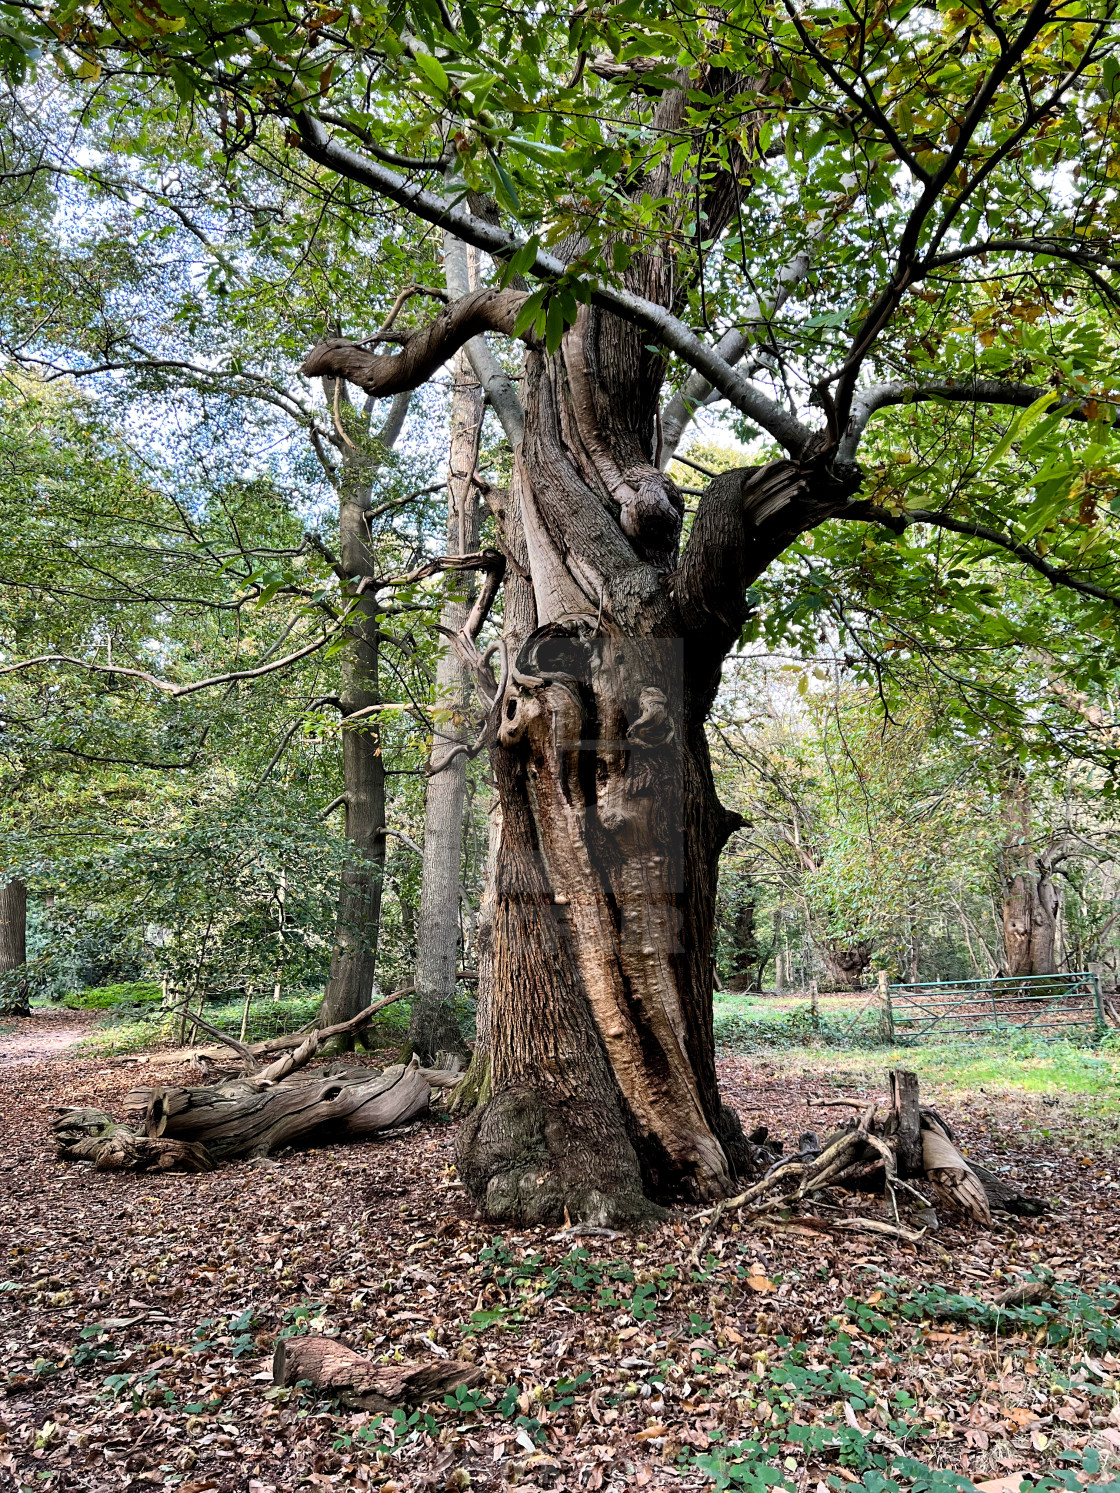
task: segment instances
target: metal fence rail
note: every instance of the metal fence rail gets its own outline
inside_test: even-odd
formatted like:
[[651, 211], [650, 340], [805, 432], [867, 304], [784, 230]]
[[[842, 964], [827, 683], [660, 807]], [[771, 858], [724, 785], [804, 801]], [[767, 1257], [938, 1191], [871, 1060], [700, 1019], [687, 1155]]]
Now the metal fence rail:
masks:
[[1090, 971], [1051, 976], [1022, 976], [940, 982], [881, 984], [884, 1021], [891, 1036], [898, 1039], [1002, 1034], [1028, 1031], [1051, 1037], [1087, 1030], [1100, 1035], [1106, 1027], [1099, 977]]

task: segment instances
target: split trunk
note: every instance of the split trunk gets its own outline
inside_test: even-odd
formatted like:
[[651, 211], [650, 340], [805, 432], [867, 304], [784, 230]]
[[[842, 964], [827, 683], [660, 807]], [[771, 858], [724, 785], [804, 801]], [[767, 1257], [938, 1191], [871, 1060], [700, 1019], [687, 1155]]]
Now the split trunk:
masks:
[[583, 312], [555, 355], [529, 351], [521, 383], [527, 423], [500, 521], [507, 555], [524, 552], [532, 588], [533, 626], [504, 669], [492, 766], [500, 798], [501, 826], [489, 937], [488, 1098], [461, 1127], [457, 1148], [462, 1178], [487, 1217], [531, 1221], [574, 1218], [621, 1224], [656, 1215], [660, 1203], [722, 1197], [751, 1162], [738, 1120], [721, 1102], [716, 1078], [711, 999], [717, 856], [739, 819], [717, 799], [703, 726], [726, 654], [745, 620], [745, 588], [794, 535], [844, 498], [828, 475], [787, 462], [721, 476], [706, 494], [683, 557], [677, 551], [684, 502], [658, 467], [655, 432], [660, 366], [636, 331], [606, 314]]

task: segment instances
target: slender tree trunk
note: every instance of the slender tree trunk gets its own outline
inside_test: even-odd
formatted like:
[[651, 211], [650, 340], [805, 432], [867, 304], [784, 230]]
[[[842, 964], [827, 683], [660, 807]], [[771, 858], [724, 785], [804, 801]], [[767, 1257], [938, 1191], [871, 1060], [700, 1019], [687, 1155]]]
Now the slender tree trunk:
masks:
[[1003, 853], [1003, 897], [1002, 920], [1006, 973], [1010, 975], [1048, 975], [1056, 972], [1056, 939], [1059, 896], [1049, 868], [1035, 850], [1033, 840], [1029, 783], [1021, 769], [1016, 765], [1010, 773], [1004, 796], [1004, 816], [1006, 831]]
[[[319, 1018], [320, 1026], [332, 1025], [347, 1020], [369, 1005], [373, 992], [386, 851], [385, 824], [385, 775], [378, 713], [359, 714], [379, 702], [378, 677], [380, 610], [376, 596], [365, 590], [358, 597], [358, 612], [342, 662], [341, 713], [346, 834], [351, 854], [342, 874], [330, 976]], [[407, 411], [407, 399], [395, 401], [386, 424], [376, 438], [369, 431], [370, 405], [359, 415], [332, 378], [323, 380], [328, 400], [334, 402], [351, 445], [344, 444], [340, 493], [340, 563], [345, 576], [344, 593], [355, 596], [362, 578], [376, 576], [375, 558], [370, 548], [368, 522], [372, 483], [385, 449], [394, 443]]]
[[5, 995], [5, 1002], [11, 1009], [23, 1014], [28, 1012], [26, 978], [16, 974], [26, 965], [26, 928], [27, 886], [20, 878], [12, 878], [0, 887], [0, 978], [7, 976], [15, 981], [15, 988]]
[[[454, 650], [445, 644], [438, 658], [435, 691], [435, 725], [426, 790], [424, 852], [415, 985], [408, 1040], [424, 1066], [434, 1065], [440, 1052], [465, 1054], [466, 1049], [454, 1009], [459, 943], [460, 870], [467, 767], [466, 755], [454, 749], [467, 741], [474, 680]], [[477, 463], [484, 397], [464, 352], [454, 358], [448, 485], [447, 554], [466, 554], [476, 549], [478, 536], [477, 490], [473, 478]], [[441, 613], [441, 627], [458, 633], [467, 621], [474, 593], [463, 574], [453, 575], [447, 581], [448, 596]]]

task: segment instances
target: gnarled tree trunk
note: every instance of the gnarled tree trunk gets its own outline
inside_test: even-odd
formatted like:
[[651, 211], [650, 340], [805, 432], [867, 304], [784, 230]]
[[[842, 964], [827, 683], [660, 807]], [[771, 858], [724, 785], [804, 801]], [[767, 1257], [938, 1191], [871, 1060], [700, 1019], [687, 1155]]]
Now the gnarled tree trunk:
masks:
[[863, 974], [871, 961], [872, 945], [868, 940], [860, 940], [846, 946], [835, 941], [819, 945], [819, 951], [827, 969], [832, 988], [844, 990], [859, 989]]
[[[658, 407], [665, 363], [646, 333], [611, 311], [584, 307], [551, 355], [531, 335], [520, 382], [524, 434], [515, 444], [512, 486], [496, 513], [511, 576], [524, 572], [532, 592], [528, 636], [504, 659], [489, 719], [496, 738], [490, 757], [503, 814], [493, 908], [488, 1097], [460, 1127], [456, 1152], [463, 1180], [486, 1217], [529, 1221], [576, 1217], [609, 1224], [647, 1218], [665, 1201], [722, 1197], [751, 1161], [736, 1117], [722, 1106], [716, 1079], [712, 1016], [712, 947], [718, 855], [740, 819], [717, 801], [704, 729], [726, 654], [738, 640], [747, 611], [746, 589], [797, 536], [847, 506], [859, 478], [816, 452], [716, 477], [699, 502], [687, 546], [680, 552], [683, 498], [658, 465]], [[463, 297], [391, 355], [334, 340], [314, 349], [304, 372], [340, 372], [371, 392], [387, 394], [423, 381], [458, 348], [487, 330], [511, 334], [525, 294], [486, 288]], [[626, 287], [660, 306], [683, 305], [681, 281], [670, 256], [637, 255], [626, 272]], [[712, 237], [734, 212], [736, 187], [730, 174], [715, 181], [701, 207]], [[644, 186], [654, 193], [681, 189], [667, 169]], [[685, 95], [677, 92], [659, 106], [682, 117]]]
[[789, 462], [717, 479], [700, 507], [690, 546], [677, 564], [681, 498], [654, 465], [657, 373], [637, 333], [611, 316], [583, 312], [554, 357], [532, 350], [525, 364], [526, 434], [515, 461], [515, 492], [530, 564], [538, 626], [512, 660], [493, 760], [503, 818], [494, 905], [494, 975], [490, 1021], [490, 1099], [462, 1126], [457, 1148], [462, 1177], [487, 1216], [531, 1220], [570, 1215], [616, 1222], [649, 1215], [659, 1202], [720, 1196], [747, 1160], [737, 1122], [721, 1104], [716, 1081], [711, 1006], [711, 961], [717, 857], [738, 819], [717, 802], [703, 727], [724, 656], [743, 624], [745, 586], [789, 540], [776, 515], [792, 508], [799, 525], [810, 510], [805, 474]]

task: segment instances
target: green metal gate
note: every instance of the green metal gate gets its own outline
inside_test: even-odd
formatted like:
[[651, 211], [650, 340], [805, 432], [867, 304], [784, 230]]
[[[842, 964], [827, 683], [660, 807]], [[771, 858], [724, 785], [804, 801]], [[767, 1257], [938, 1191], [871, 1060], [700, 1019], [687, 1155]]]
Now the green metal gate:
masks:
[[892, 1039], [924, 1040], [946, 1037], [1006, 1035], [1025, 1031], [1051, 1038], [1087, 1031], [1099, 1036], [1106, 1026], [1098, 976], [1087, 971], [1061, 975], [1002, 977], [957, 981], [881, 985], [884, 1020]]

